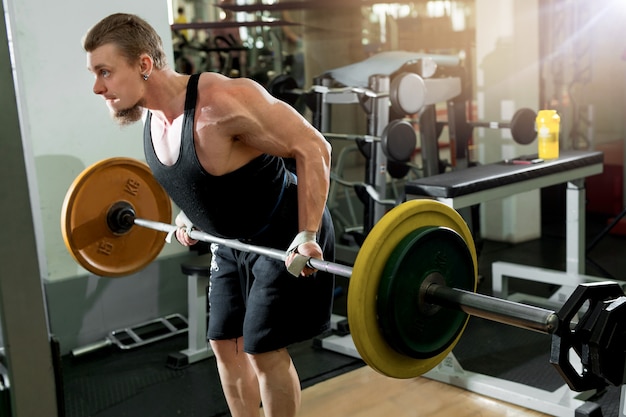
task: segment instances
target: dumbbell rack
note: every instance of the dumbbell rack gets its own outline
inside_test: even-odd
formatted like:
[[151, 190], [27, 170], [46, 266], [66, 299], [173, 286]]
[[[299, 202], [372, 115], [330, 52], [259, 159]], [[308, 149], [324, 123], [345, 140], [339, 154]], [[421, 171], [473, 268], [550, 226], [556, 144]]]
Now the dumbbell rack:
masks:
[[[314, 80], [314, 85], [313, 126], [324, 134], [330, 130], [331, 104], [361, 104], [365, 98], [371, 100], [368, 121], [368, 135], [380, 137], [389, 120], [389, 76], [373, 76], [371, 82], [371, 91], [359, 88], [329, 88], [333, 80], [329, 78], [321, 77]], [[374, 188], [378, 195], [386, 196], [386, 172], [378, 167], [385, 167], [387, 163], [385, 155], [380, 148], [380, 144], [372, 142], [371, 151], [366, 168], [366, 178], [365, 182]], [[371, 198], [366, 207], [364, 215], [364, 229], [368, 230], [384, 215], [386, 208], [378, 204]]]

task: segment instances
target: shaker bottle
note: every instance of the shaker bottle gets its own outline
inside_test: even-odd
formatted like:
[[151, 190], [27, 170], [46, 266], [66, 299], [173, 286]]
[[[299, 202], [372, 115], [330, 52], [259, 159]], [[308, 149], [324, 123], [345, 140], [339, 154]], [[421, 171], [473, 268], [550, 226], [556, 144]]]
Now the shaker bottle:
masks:
[[555, 110], [540, 110], [537, 115], [536, 120], [536, 124], [538, 144], [538, 157], [542, 159], [554, 159], [559, 157], [559, 137], [560, 117]]

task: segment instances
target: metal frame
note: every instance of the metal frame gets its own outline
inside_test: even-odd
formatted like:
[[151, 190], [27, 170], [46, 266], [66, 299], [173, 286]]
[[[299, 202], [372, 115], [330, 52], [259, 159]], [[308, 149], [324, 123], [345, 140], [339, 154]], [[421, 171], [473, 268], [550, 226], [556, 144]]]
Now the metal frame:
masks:
[[[554, 416], [563, 417], [577, 417], [584, 414], [579, 413], [588, 405], [587, 401], [596, 391], [587, 391], [582, 393], [574, 392], [565, 384], [554, 391], [548, 391], [499, 378], [464, 370], [456, 358], [453, 351], [436, 367], [422, 376], [427, 378], [462, 388], [465, 390]], [[333, 335], [317, 341], [320, 347], [355, 358], [361, 358], [350, 335], [343, 336]], [[624, 402], [624, 388], [622, 388], [622, 402]]]
[[589, 176], [603, 172], [601, 163], [587, 167], [574, 170], [552, 175], [556, 181], [560, 177], [567, 178], [566, 203], [566, 271], [553, 271], [541, 268], [504, 262], [493, 262], [492, 267], [492, 290], [494, 296], [506, 298], [510, 296], [508, 289], [508, 278], [515, 278], [558, 285], [559, 289], [550, 297], [550, 301], [560, 305], [566, 300], [577, 285], [584, 282], [599, 281], [606, 280], [585, 275], [585, 244], [586, 240], [585, 225], [585, 208], [586, 195], [583, 177], [573, 178], [577, 175]]
[[554, 416], [567, 417], [586, 415], [580, 412], [587, 404], [587, 400], [595, 394], [595, 390], [578, 393], [571, 390], [565, 384], [554, 391], [548, 391], [523, 384], [464, 370], [452, 353], [435, 368], [424, 375], [425, 377], [462, 388], [472, 392]]
[[[331, 104], [360, 104], [367, 107], [366, 111], [368, 118], [368, 130], [367, 135], [378, 137], [382, 135], [389, 121], [389, 108], [390, 104], [389, 95], [390, 78], [386, 75], [372, 75], [369, 80], [369, 89], [348, 87], [342, 88], [328, 88], [331, 80], [327, 78], [320, 78], [313, 81], [317, 84], [311, 88], [317, 98], [313, 118], [313, 124], [321, 133], [328, 133], [331, 125]], [[385, 196], [387, 183], [386, 171], [387, 159], [381, 147], [380, 141], [372, 141], [370, 158], [366, 167], [365, 182], [373, 186], [379, 196]], [[364, 232], [369, 231], [373, 226], [386, 212], [387, 207], [377, 203], [371, 197], [364, 215]]]
[[[588, 410], [592, 410], [598, 407], [596, 403], [588, 401], [596, 393], [596, 389], [583, 392], [574, 392], [565, 384], [553, 391], [546, 390], [511, 381], [466, 370], [461, 365], [452, 351], [444, 360], [433, 369], [422, 376], [424, 377], [461, 388], [484, 396], [557, 417], [576, 417], [588, 415]], [[352, 338], [349, 334], [344, 336], [338, 335], [332, 335], [316, 341], [319, 347], [359, 359], [361, 359]], [[626, 386], [622, 386], [621, 390], [620, 411], [619, 417], [624, 417], [624, 409], [626, 405]]]
[[187, 358], [188, 365], [214, 356], [214, 354], [207, 340], [206, 334], [207, 328], [207, 307], [206, 309], [207, 296], [206, 291], [209, 284], [209, 277], [194, 273], [187, 276], [188, 288], [188, 348], [179, 352]]

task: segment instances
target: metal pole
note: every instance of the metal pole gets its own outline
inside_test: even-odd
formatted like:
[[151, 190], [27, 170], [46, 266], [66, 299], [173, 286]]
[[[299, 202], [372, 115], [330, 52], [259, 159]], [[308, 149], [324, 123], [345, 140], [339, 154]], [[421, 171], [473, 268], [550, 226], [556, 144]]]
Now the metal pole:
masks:
[[436, 110], [434, 105], [429, 105], [424, 107], [420, 114], [419, 119], [421, 143], [421, 149], [423, 168], [423, 172], [425, 177], [436, 175], [440, 173], [439, 162], [439, 158], [438, 139], [436, 133]]
[[[376, 94], [372, 99], [371, 113], [368, 122], [368, 132], [370, 137], [381, 137], [389, 121], [389, 107], [390, 103], [388, 94], [390, 86], [390, 78], [386, 75], [377, 74], [369, 77], [369, 88]], [[370, 143], [371, 152], [366, 173], [367, 178], [366, 183], [374, 187], [381, 199], [386, 199], [387, 181], [387, 159], [383, 151], [380, 141]], [[370, 197], [366, 212], [364, 216], [364, 232], [367, 234], [382, 217], [388, 208], [380, 204]]]
[[7, 1], [0, 4], [0, 21], [0, 89], [3, 93], [0, 123], [3, 127], [2, 146], [3, 163], [0, 169], [0, 193], [4, 202], [0, 205], [0, 217], [8, 220], [2, 229], [4, 238], [0, 246], [0, 343], [3, 347], [3, 365], [8, 373], [0, 375], [3, 393], [8, 393], [9, 399], [0, 401], [0, 415], [26, 417], [55, 417], [63, 414], [64, 406], [58, 376], [59, 357], [49, 332], [49, 325], [42, 277], [47, 277], [45, 258], [38, 250], [38, 218], [40, 214], [33, 192], [35, 173], [31, 150], [23, 147], [28, 141], [20, 127], [20, 108], [24, 110], [25, 102], [20, 103], [16, 94], [16, 86], [23, 81], [13, 78], [12, 61], [9, 38], [15, 39], [17, 32], [16, 17], [6, 9]]

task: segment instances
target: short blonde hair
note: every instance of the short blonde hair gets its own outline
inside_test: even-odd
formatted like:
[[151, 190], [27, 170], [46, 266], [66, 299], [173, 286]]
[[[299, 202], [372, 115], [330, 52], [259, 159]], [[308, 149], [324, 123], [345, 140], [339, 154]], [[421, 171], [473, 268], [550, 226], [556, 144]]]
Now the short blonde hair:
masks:
[[155, 68], [162, 69], [167, 66], [167, 59], [163, 47], [162, 39], [157, 33], [152, 26], [143, 19], [135, 15], [121, 13], [117, 13], [108, 16], [96, 24], [88, 31], [83, 40], [83, 47], [86, 52], [91, 52], [101, 46], [108, 44], [115, 44], [130, 63], [133, 63], [144, 53], [148, 54], [153, 60]]

